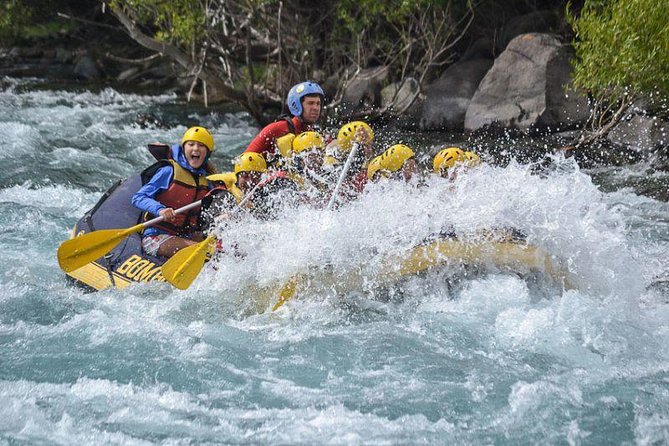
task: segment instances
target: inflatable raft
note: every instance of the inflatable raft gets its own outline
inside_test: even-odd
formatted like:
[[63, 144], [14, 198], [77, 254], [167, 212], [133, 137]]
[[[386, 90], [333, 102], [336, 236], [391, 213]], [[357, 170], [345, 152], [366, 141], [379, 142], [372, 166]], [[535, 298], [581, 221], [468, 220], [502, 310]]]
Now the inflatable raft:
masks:
[[[111, 287], [124, 288], [134, 282], [166, 281], [161, 272], [161, 266], [166, 262], [167, 258], [145, 254], [141, 246], [141, 232], [135, 232], [126, 237], [107, 254], [81, 267], [71, 271], [61, 265], [68, 278], [77, 284], [93, 290], [101, 290]], [[90, 210], [77, 222], [72, 231], [71, 237], [75, 238], [98, 230], [130, 228], [140, 223], [142, 212], [131, 204], [132, 196], [144, 185], [143, 172], [120, 181], [110, 188], [101, 198], [94, 207]], [[239, 201], [242, 192], [235, 185], [236, 177], [233, 171], [226, 173], [209, 175], [208, 179], [215, 184], [225, 185], [227, 190]], [[168, 159], [170, 147], [164, 144], [155, 143], [148, 145], [148, 150], [157, 161]]]
[[[73, 271], [66, 273], [68, 277], [78, 284], [93, 290], [101, 290], [111, 287], [124, 288], [134, 282], [164, 281], [160, 268], [167, 259], [163, 257], [151, 256], [143, 252], [141, 245], [141, 234], [135, 233], [126, 238], [110, 252], [104, 256]], [[103, 229], [125, 228], [133, 226], [140, 222], [141, 212], [131, 204], [132, 195], [142, 186], [142, 177], [138, 174], [117, 183], [106, 192], [92, 209], [87, 212], [75, 225], [72, 232], [72, 237]]]
[[[457, 237], [448, 231], [422, 243], [395, 257], [383, 259], [374, 273], [372, 282], [378, 285], [400, 281], [404, 277], [416, 275], [433, 268], [456, 264], [484, 266], [488, 268], [519, 272], [533, 270], [541, 271], [553, 280], [559, 281], [567, 288], [573, 288], [567, 270], [554, 261], [553, 257], [538, 247], [528, 244], [523, 236], [516, 231], [507, 229], [495, 229], [472, 237]], [[161, 272], [161, 266], [166, 262], [166, 258], [146, 254], [141, 248], [141, 233], [135, 232], [125, 238], [105, 255], [77, 269], [66, 272], [67, 276], [76, 283], [92, 290], [101, 290], [111, 287], [124, 288], [135, 282], [166, 281]], [[142, 212], [131, 204], [132, 195], [143, 185], [141, 174], [136, 174], [112, 186], [101, 198], [75, 225], [72, 232], [72, 238], [95, 231], [106, 229], [131, 228], [140, 222]], [[340, 293], [364, 289], [370, 281], [369, 275], [356, 268], [350, 271], [333, 271], [331, 267], [316, 266], [260, 293], [275, 310], [313, 284], [324, 284]], [[225, 183], [229, 191], [235, 196], [234, 173], [209, 175], [211, 181]], [[149, 149], [156, 159], [164, 158], [167, 147], [163, 145], [150, 145]]]
[[545, 279], [565, 289], [575, 289], [573, 277], [565, 267], [549, 253], [537, 246], [527, 243], [524, 237], [516, 231], [505, 229], [488, 231], [486, 235], [479, 234], [457, 237], [453, 234], [445, 234], [437, 236], [399, 255], [387, 257], [380, 262], [378, 269], [371, 271], [363, 265], [349, 266], [342, 270], [326, 266], [315, 266], [293, 276], [282, 283], [277, 283], [259, 293], [260, 297], [251, 312], [261, 312], [270, 307], [275, 311], [289, 301], [303, 294], [314, 295], [334, 293], [342, 295], [358, 291], [367, 291], [397, 283], [406, 278], [418, 275], [435, 268], [456, 268], [460, 275], [463, 271], [460, 267], [473, 268], [489, 272], [504, 272], [522, 275], [540, 273]]

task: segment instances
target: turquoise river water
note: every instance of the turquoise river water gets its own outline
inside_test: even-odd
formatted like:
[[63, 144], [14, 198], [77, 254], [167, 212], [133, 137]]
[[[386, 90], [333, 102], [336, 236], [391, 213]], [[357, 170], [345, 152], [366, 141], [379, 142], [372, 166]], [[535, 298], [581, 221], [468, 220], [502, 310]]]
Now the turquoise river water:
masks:
[[[3, 137], [3, 170], [0, 181], [0, 445], [131, 444], [305, 444], [359, 445], [480, 444], [660, 445], [669, 443], [669, 204], [638, 194], [623, 184], [643, 171], [643, 165], [590, 172], [558, 156], [542, 171], [514, 162], [503, 168], [486, 164], [450, 185], [433, 178], [421, 189], [398, 184], [374, 185], [356, 201], [333, 212], [299, 208], [269, 223], [248, 219], [219, 229], [224, 244], [236, 243], [243, 257], [225, 256], [207, 266], [187, 292], [175, 290], [165, 283], [141, 284], [89, 294], [67, 283], [57, 264], [55, 252], [74, 224], [110, 185], [151, 163], [145, 144], [153, 141], [176, 142], [189, 124], [199, 123], [211, 129], [217, 142], [216, 161], [225, 167], [258, 130], [246, 114], [188, 108], [172, 96], [140, 96], [105, 90], [98, 93], [30, 90], [14, 79], [5, 79], [0, 94], [0, 133]], [[469, 270], [447, 267], [375, 288], [373, 272], [380, 259], [405, 252], [446, 225], [462, 233], [493, 227], [516, 227], [568, 269], [574, 287], [568, 290], [539, 274], [500, 270]], [[340, 283], [361, 270], [371, 285], [341, 293], [331, 292], [326, 284], [271, 313], [257, 290], [278, 285], [315, 265], [329, 265]], [[138, 114], [159, 116], [165, 126], [138, 126]], [[438, 147], [420, 147], [425, 154]]]

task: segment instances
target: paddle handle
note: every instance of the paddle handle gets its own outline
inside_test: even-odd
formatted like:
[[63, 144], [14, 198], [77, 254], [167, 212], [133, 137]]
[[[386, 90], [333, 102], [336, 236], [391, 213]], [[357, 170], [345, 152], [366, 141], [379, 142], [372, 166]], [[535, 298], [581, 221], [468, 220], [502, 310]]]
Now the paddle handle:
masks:
[[334, 189], [331, 197], [326, 208], [329, 211], [333, 206], [337, 196], [339, 190], [350, 167], [360, 145], [358, 142], [353, 142], [351, 150], [344, 166], [342, 172]]
[[[184, 213], [201, 206], [202, 200], [197, 200], [199, 201], [194, 202], [182, 207], [175, 210], [175, 214], [179, 214]], [[144, 228], [149, 227], [164, 221], [164, 216], [160, 216], [140, 224]]]

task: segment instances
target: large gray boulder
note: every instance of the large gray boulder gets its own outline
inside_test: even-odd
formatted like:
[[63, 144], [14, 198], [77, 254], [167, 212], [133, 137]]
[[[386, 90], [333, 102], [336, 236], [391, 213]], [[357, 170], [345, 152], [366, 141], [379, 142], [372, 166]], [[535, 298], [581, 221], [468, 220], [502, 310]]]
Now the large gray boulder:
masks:
[[669, 148], [669, 124], [656, 117], [637, 115], [631, 115], [616, 125], [607, 135], [607, 139], [613, 144], [620, 147], [628, 147], [643, 153], [654, 153], [656, 150]]
[[570, 48], [562, 44], [552, 35], [533, 33], [521, 35], [512, 40], [482, 80], [467, 110], [465, 120], [465, 129], [471, 131], [477, 130], [487, 126], [497, 126], [522, 130], [545, 129], [556, 131], [571, 127], [587, 119], [589, 111], [587, 98], [570, 87], [571, 83], [571, 64], [572, 52]]
[[471, 100], [480, 82], [493, 64], [493, 59], [475, 59], [456, 63], [447, 69], [438, 80], [425, 88], [425, 97], [420, 118], [420, 127], [425, 130], [462, 129], [464, 125], [465, 116]]
[[378, 66], [380, 67], [369, 68], [361, 70], [355, 75], [352, 78], [345, 87], [342, 95], [341, 104], [343, 110], [350, 111], [379, 106], [381, 101], [380, 94], [383, 85], [388, 78], [389, 70], [388, 66]]
[[408, 77], [402, 81], [390, 84], [381, 90], [381, 107], [388, 110], [391, 115], [395, 115], [407, 111], [416, 101], [420, 92], [420, 86], [417, 80], [412, 77]]

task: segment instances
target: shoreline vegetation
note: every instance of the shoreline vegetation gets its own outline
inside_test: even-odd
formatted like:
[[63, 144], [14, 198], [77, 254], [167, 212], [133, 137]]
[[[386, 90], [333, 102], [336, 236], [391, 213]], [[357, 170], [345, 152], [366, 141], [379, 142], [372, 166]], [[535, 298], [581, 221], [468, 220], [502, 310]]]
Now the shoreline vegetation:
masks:
[[555, 135], [568, 154], [614, 164], [651, 158], [666, 170], [669, 147], [668, 106], [669, 90], [669, 32], [665, 17], [669, 0], [587, 1], [467, 1], [421, 0], [415, 1], [329, 0], [317, 5], [296, 1], [215, 1], [177, 0], [170, 2], [151, 0], [74, 1], [70, 0], [0, 0], [0, 76], [44, 78], [43, 87], [94, 89], [105, 86], [128, 92], [171, 92], [213, 108], [227, 103], [245, 110], [262, 125], [280, 115], [286, 90], [293, 84], [307, 78], [319, 82], [327, 93], [327, 122], [333, 126], [355, 118], [407, 131], [461, 133], [472, 139], [482, 135]]

